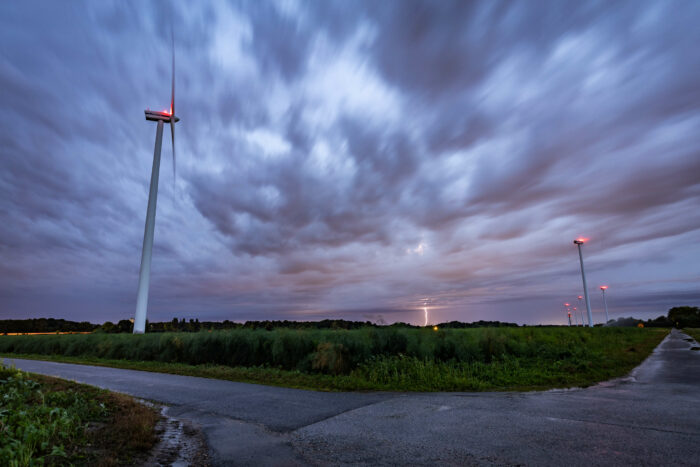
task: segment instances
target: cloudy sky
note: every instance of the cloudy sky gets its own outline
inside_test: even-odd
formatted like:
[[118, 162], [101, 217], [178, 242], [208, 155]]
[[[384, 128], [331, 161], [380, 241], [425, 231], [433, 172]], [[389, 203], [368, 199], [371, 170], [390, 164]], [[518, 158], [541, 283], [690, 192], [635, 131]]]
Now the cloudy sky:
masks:
[[177, 176], [173, 178], [171, 145], [165, 128], [148, 319], [169, 320], [174, 316], [204, 320], [297, 319], [337, 318], [423, 324], [423, 301], [429, 300], [429, 321], [493, 319], [526, 323], [565, 323], [564, 304], [583, 292], [574, 240], [578, 235], [591, 238], [584, 248], [594, 319], [603, 319], [600, 284], [607, 284], [611, 316], [657, 317], [673, 305], [700, 305], [700, 1], [415, 2], [397, 1], [163, 2], [3, 1], [0, 10], [0, 318], [53, 317], [99, 322], [133, 317], [156, 125], [144, 119], [144, 109], [167, 109], [170, 95], [171, 23], [175, 26], [177, 98]]

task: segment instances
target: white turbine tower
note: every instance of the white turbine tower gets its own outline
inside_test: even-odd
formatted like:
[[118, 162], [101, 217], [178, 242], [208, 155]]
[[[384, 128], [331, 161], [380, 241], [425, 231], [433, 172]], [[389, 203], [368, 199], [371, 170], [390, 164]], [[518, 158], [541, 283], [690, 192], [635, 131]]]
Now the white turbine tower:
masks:
[[133, 334], [141, 334], [145, 332], [150, 276], [151, 262], [154, 233], [156, 208], [163, 127], [165, 123], [170, 123], [171, 131], [173, 158], [173, 176], [175, 176], [175, 147], [174, 124], [180, 119], [175, 114], [175, 74], [174, 34], [173, 36], [172, 55], [172, 68], [171, 101], [169, 111], [157, 111], [145, 110], [145, 116], [147, 120], [157, 122], [157, 128], [148, 202], [140, 270]]

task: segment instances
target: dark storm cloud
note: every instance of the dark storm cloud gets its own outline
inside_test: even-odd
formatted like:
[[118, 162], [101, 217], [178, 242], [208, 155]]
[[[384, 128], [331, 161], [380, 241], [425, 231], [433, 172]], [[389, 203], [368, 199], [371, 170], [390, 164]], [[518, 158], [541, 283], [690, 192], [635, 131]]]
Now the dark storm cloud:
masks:
[[581, 234], [592, 238], [585, 250], [591, 283], [609, 282], [611, 305], [627, 311], [664, 313], [666, 304], [699, 302], [697, 261], [700, 236], [700, 153], [700, 56], [696, 52], [700, 7], [689, 2], [417, 2], [243, 2], [199, 4], [148, 2], [61, 4], [39, 1], [0, 5], [0, 274], [0, 314], [18, 316], [50, 315], [98, 321], [128, 317], [132, 312], [150, 170], [154, 126], [143, 121], [143, 108], [166, 108], [169, 97], [171, 24], [175, 26], [177, 54], [178, 180], [172, 183], [169, 141], [164, 142], [150, 305], [152, 319], [169, 319], [175, 314], [208, 319], [324, 318], [328, 317], [421, 322], [424, 299], [429, 299], [436, 320], [498, 319], [522, 322], [564, 322], [559, 303], [580, 294], [578, 259], [570, 240]]

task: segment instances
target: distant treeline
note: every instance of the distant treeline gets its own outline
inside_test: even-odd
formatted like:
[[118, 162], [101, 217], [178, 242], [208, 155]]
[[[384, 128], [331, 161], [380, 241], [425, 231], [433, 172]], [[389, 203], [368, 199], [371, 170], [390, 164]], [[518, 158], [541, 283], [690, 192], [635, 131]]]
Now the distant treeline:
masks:
[[[191, 332], [236, 329], [266, 330], [281, 329], [298, 329], [311, 330], [315, 329], [350, 330], [365, 328], [421, 328], [407, 323], [396, 323], [389, 325], [381, 325], [367, 321], [330, 320], [312, 321], [267, 320], [238, 323], [229, 320], [221, 321], [200, 321], [196, 319], [173, 318], [170, 322], [147, 322], [147, 332]], [[76, 322], [62, 319], [47, 318], [12, 320], [0, 320], [0, 334], [9, 333], [75, 332], [132, 333], [133, 323], [129, 320], [122, 320], [117, 323], [107, 322], [101, 325], [84, 322]], [[619, 327], [633, 327], [641, 324], [645, 327], [700, 327], [700, 308], [684, 306], [671, 308], [667, 315], [644, 321], [636, 318], [620, 318], [610, 321], [606, 326]], [[440, 329], [454, 329], [488, 327], [519, 327], [516, 323], [482, 320], [469, 323], [454, 321], [438, 324]]]
[[654, 319], [642, 320], [630, 317], [624, 318], [620, 318], [610, 321], [606, 326], [619, 327], [633, 327], [641, 324], [645, 327], [667, 327], [690, 328], [696, 328], [700, 327], [700, 308], [687, 306], [674, 307], [669, 310], [666, 316], [660, 316]]
[[[339, 319], [335, 320], [326, 319], [319, 321], [299, 321], [279, 320], [247, 321], [243, 323], [238, 323], [227, 320], [222, 322], [200, 321], [196, 319], [188, 320], [175, 318], [168, 322], [147, 322], [147, 332], [195, 332], [207, 330], [246, 329], [256, 330], [261, 329], [267, 330], [280, 329], [296, 329], [311, 330], [315, 329], [348, 330], [367, 328], [391, 327], [396, 328], [418, 328], [422, 327], [400, 322], [389, 325], [381, 325], [366, 321], [351, 321]], [[518, 327], [516, 323], [507, 323], [496, 321], [480, 321], [472, 323], [464, 323], [456, 321], [439, 324], [440, 328], [504, 327]], [[110, 333], [131, 332], [134, 324], [127, 320], [123, 320], [116, 324], [108, 322], [102, 325], [97, 331]]]
[[39, 318], [37, 319], [11, 320], [0, 320], [0, 333], [31, 333], [54, 332], [92, 332], [100, 326], [89, 322], [78, 322], [61, 319], [47, 318]]
[[622, 317], [609, 321], [606, 326], [611, 327], [639, 327], [640, 323], [644, 327], [673, 327], [674, 325], [672, 321], [666, 316], [660, 316], [654, 319], [643, 320], [631, 317]]
[[[308, 330], [315, 329], [350, 330], [370, 327], [417, 328], [421, 327], [405, 323], [395, 323], [391, 325], [380, 325], [367, 321], [332, 320], [328, 319], [319, 321], [296, 321], [282, 320], [248, 321], [244, 323], [237, 323], [229, 320], [221, 321], [200, 321], [195, 319], [174, 318], [170, 321], [162, 322], [147, 322], [147, 332], [195, 332], [206, 330], [249, 329], [253, 330], [260, 329], [270, 330], [277, 329], [303, 329]], [[117, 323], [107, 322], [101, 325], [84, 322], [79, 323], [60, 319], [39, 319], [13, 320], [0, 320], [0, 334], [7, 333], [63, 332], [90, 331], [104, 333], [132, 333], [134, 324], [129, 320], [122, 320]], [[439, 328], [452, 328], [456, 329], [482, 327], [517, 327], [517, 323], [510, 323], [495, 321], [481, 321], [466, 323], [455, 321], [439, 324]]]

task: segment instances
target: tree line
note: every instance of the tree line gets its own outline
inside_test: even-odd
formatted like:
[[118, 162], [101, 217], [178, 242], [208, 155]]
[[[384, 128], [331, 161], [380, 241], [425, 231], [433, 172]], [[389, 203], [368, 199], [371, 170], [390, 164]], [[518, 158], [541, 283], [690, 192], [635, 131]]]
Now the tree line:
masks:
[[[404, 323], [396, 323], [389, 325], [378, 324], [368, 321], [352, 321], [340, 319], [327, 319], [319, 321], [300, 321], [278, 320], [248, 321], [239, 323], [228, 320], [220, 321], [201, 321], [195, 319], [174, 318], [170, 321], [160, 322], [147, 322], [146, 328], [148, 332], [196, 332], [206, 330], [249, 329], [263, 329], [267, 330], [280, 329], [341, 329], [350, 330], [371, 327], [417, 328], [422, 327]], [[50, 318], [36, 318], [19, 320], [0, 320], [0, 334], [13, 333], [65, 332], [131, 333], [133, 329], [132, 320], [122, 320], [116, 323], [108, 321], [100, 325], [85, 321], [81, 322]], [[700, 308], [687, 306], [671, 308], [666, 315], [644, 321], [636, 318], [621, 318], [609, 321], [608, 326], [622, 327], [637, 326], [641, 323], [646, 327], [700, 327]], [[481, 327], [519, 327], [516, 323], [480, 320], [468, 323], [456, 321], [445, 322], [437, 325], [438, 327], [455, 329]]]

